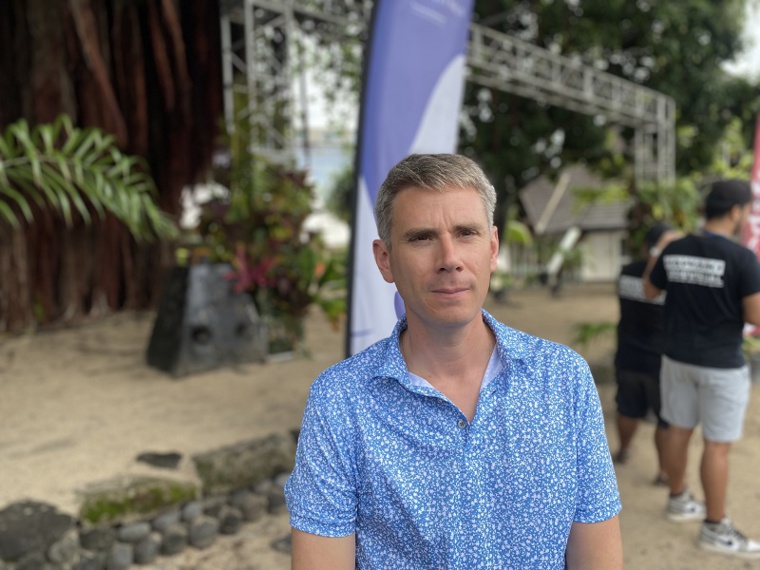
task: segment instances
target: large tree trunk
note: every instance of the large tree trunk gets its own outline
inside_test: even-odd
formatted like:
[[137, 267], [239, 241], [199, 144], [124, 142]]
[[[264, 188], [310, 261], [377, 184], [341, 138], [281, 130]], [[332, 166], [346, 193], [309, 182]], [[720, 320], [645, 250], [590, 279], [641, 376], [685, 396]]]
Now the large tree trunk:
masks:
[[[158, 203], [166, 212], [177, 215], [182, 187], [202, 177], [210, 162], [218, 121], [222, 112], [219, 27], [219, 0], [145, 0], [140, 2], [117, 0], [2, 0], [0, 8], [0, 66], [3, 88], [0, 92], [0, 129], [21, 117], [33, 124], [48, 122], [66, 112], [79, 127], [97, 126], [114, 134], [123, 150], [146, 158], [159, 190]], [[163, 275], [173, 262], [171, 245], [136, 243], [124, 226], [109, 216], [85, 228], [80, 220], [69, 228], [59, 219], [42, 215], [33, 225], [16, 231], [0, 224], [0, 331], [21, 331], [42, 322], [69, 321], [124, 308], [146, 308], [158, 299]]]

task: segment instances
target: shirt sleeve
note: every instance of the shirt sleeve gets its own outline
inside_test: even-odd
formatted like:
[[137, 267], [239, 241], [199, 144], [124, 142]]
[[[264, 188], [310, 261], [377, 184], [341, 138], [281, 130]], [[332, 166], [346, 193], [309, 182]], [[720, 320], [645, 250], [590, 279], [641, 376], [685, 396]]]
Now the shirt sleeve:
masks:
[[581, 361], [576, 370], [579, 380], [578, 398], [576, 403], [578, 467], [578, 492], [575, 521], [583, 523], [595, 523], [610, 519], [621, 511], [621, 503], [616, 478], [606, 437], [602, 410], [597, 390], [587, 364], [579, 357]]
[[295, 467], [284, 489], [292, 527], [311, 534], [328, 537], [343, 537], [354, 533], [358, 500], [349, 445], [351, 438], [345, 434], [348, 417], [339, 411], [340, 394], [324, 394], [312, 387], [305, 411], [297, 448]]

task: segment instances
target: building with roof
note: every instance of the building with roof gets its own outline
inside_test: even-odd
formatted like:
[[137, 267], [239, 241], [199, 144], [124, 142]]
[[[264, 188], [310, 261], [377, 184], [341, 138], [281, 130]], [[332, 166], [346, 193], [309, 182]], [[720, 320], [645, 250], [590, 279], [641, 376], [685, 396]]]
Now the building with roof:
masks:
[[[629, 260], [625, 245], [628, 232], [626, 214], [631, 202], [607, 199], [603, 194], [603, 189], [610, 185], [583, 165], [579, 164], [563, 169], [555, 182], [547, 176], [537, 178], [519, 191], [519, 198], [527, 217], [527, 222], [536, 237], [557, 245], [557, 251], [542, 269], [550, 279], [556, 277], [569, 251], [577, 247], [581, 251], [580, 264], [576, 276], [582, 281], [603, 281], [614, 280], [618, 275], [621, 265]], [[595, 190], [599, 192], [599, 200], [589, 199]], [[582, 192], [585, 198], [578, 196]]]

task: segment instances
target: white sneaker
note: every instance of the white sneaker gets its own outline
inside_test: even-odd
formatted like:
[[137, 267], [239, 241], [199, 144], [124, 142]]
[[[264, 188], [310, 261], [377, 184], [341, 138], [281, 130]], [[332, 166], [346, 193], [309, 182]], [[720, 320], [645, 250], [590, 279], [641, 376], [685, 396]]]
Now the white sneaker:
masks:
[[730, 518], [724, 517], [719, 524], [703, 522], [701, 529], [699, 541], [699, 545], [702, 549], [718, 553], [750, 559], [760, 559], [760, 542], [755, 541], [748, 538], [734, 528]]
[[705, 517], [706, 511], [704, 504], [696, 500], [692, 494], [685, 490], [681, 494], [674, 497], [669, 497], [667, 508], [667, 515], [670, 520], [676, 522], [702, 521]]

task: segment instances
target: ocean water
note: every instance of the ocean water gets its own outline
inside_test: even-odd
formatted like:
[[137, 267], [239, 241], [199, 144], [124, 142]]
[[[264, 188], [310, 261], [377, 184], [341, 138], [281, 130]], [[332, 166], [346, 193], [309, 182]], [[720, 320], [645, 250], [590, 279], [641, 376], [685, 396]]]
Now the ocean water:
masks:
[[344, 144], [336, 143], [319, 144], [312, 146], [308, 157], [301, 147], [297, 152], [296, 158], [298, 167], [307, 170], [311, 179], [315, 186], [315, 201], [313, 213], [307, 217], [304, 223], [304, 229], [321, 235], [328, 247], [337, 248], [347, 247], [350, 239], [350, 229], [348, 225], [324, 209], [324, 205], [332, 190], [334, 181], [338, 174], [353, 164], [354, 158], [353, 149]]
[[344, 144], [335, 142], [312, 145], [308, 157], [302, 148], [299, 148], [296, 155], [297, 166], [307, 170], [315, 186], [315, 193], [319, 203], [324, 204], [331, 191], [334, 180], [339, 173], [353, 164], [354, 156], [353, 149], [348, 147]]

